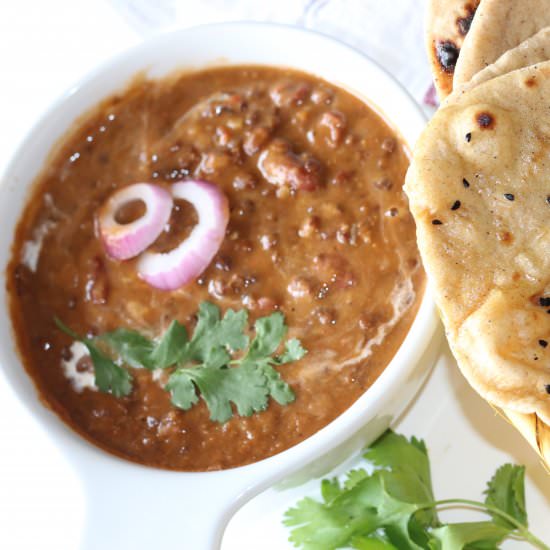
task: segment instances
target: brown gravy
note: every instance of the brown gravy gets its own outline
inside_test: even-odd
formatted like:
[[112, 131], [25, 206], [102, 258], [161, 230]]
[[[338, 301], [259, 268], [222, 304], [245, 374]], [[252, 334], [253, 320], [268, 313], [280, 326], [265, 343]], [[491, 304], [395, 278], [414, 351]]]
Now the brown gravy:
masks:
[[[179, 75], [156, 81], [138, 80], [123, 92], [102, 102], [76, 124], [44, 167], [18, 225], [8, 275], [12, 319], [24, 366], [34, 381], [45, 404], [82, 435], [108, 451], [133, 461], [164, 468], [199, 471], [234, 467], [269, 457], [312, 435], [349, 407], [375, 380], [394, 355], [414, 318], [425, 284], [415, 241], [415, 228], [402, 187], [408, 163], [407, 151], [399, 138], [378, 114], [352, 94], [312, 76], [291, 70], [262, 67], [226, 67]], [[82, 334], [95, 334], [125, 326], [158, 336], [176, 318], [191, 330], [199, 302], [212, 301], [223, 309], [248, 307], [252, 321], [278, 308], [284, 313], [291, 337], [299, 338], [309, 352], [305, 359], [279, 367], [296, 394], [296, 402], [283, 407], [272, 401], [266, 411], [246, 418], [236, 416], [223, 425], [211, 421], [204, 402], [185, 412], [175, 408], [160, 383], [149, 371], [134, 369], [134, 391], [122, 399], [85, 387], [78, 388], [65, 374], [64, 363], [84, 375], [91, 365], [85, 357], [76, 362], [70, 340], [53, 325], [55, 315]], [[119, 262], [107, 257], [94, 229], [97, 210], [116, 189], [142, 180], [166, 186], [190, 176], [214, 182], [228, 195], [231, 213], [226, 238], [213, 262], [197, 281], [175, 292], [155, 290], [137, 277], [134, 260]], [[182, 202], [174, 210], [168, 228], [152, 248], [165, 251], [180, 242], [197, 220], [191, 207]], [[128, 220], [139, 214], [125, 211]]]

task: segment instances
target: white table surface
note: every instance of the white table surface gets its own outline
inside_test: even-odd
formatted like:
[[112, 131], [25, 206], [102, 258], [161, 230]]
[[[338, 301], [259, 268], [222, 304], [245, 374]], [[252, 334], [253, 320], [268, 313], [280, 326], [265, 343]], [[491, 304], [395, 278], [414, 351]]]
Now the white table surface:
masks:
[[[25, 133], [53, 100], [88, 71], [115, 53], [136, 43], [142, 38], [143, 30], [105, 0], [20, 0], [14, 1], [0, 0], [0, 167], [4, 166]], [[548, 520], [550, 516], [550, 479], [531, 450], [518, 434], [492, 411], [464, 382], [446, 346], [442, 344], [442, 353], [434, 371], [419, 397], [396, 428], [400, 431], [426, 438], [431, 457], [435, 491], [438, 498], [454, 497], [479, 498], [486, 482], [499, 464], [510, 461], [527, 465], [527, 503], [533, 531], [548, 542]], [[60, 453], [17, 400], [0, 371], [0, 548], [7, 550], [55, 550], [77, 549], [86, 518], [86, 504], [77, 478]], [[224, 542], [224, 550], [280, 549], [291, 548], [286, 541], [287, 534], [280, 524], [282, 512], [304, 494], [316, 494], [318, 482], [295, 490], [279, 491], [271, 489], [246, 505], [229, 525]], [[159, 530], [159, 542], [155, 550], [186, 548], [182, 541], [163, 540]], [[206, 16], [220, 19], [220, 12], [211, 7]], [[152, 516], [152, 528], [158, 527], [159, 517]], [[506, 543], [505, 548], [519, 547], [519, 543]], [[123, 524], [120, 529], [131, 529], [131, 524]], [[417, 56], [423, 47], [419, 42]]]

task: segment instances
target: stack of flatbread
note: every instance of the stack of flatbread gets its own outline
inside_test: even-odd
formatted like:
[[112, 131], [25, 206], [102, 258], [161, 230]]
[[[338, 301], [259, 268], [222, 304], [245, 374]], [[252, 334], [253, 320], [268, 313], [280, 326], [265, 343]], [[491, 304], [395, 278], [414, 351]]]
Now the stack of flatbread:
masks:
[[464, 375], [481, 396], [506, 415], [550, 466], [550, 0], [482, 0], [478, 3], [459, 0], [430, 0], [428, 42], [436, 83], [442, 104], [417, 144], [405, 186], [417, 225], [419, 245], [452, 350]]

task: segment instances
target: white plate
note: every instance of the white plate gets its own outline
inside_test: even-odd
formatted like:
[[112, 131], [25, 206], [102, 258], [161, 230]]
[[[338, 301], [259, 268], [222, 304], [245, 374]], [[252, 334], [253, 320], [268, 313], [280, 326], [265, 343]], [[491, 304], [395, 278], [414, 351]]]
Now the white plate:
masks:
[[[526, 465], [526, 499], [531, 531], [548, 544], [550, 540], [548, 533], [548, 520], [550, 516], [550, 477], [534, 452], [517, 431], [505, 421], [471, 389], [460, 373], [447, 345], [443, 342], [439, 359], [424, 388], [405, 414], [394, 426], [395, 430], [408, 436], [414, 435], [425, 439], [430, 454], [434, 492], [437, 499], [462, 498], [483, 501], [482, 491], [498, 466], [508, 462]], [[295, 488], [272, 488], [246, 504], [234, 517], [228, 526], [221, 550], [289, 550], [294, 547], [288, 542], [289, 531], [281, 523], [284, 512], [304, 496], [319, 497], [319, 479]], [[480, 521], [487, 518], [482, 514], [457, 510], [440, 515], [445, 521]], [[360, 456], [355, 455], [330, 474], [339, 475], [361, 464]], [[507, 541], [501, 548], [528, 548], [525, 543]]]
[[[159, 538], [148, 522], [154, 509], [164, 521], [162, 531], [166, 541], [176, 541], [184, 528], [186, 544], [194, 550], [209, 550], [217, 548], [224, 524], [238, 506], [265, 488], [284, 478], [305, 480], [327, 471], [362, 445], [378, 437], [411, 400], [431, 367], [436, 352], [432, 340], [439, 325], [432, 300], [427, 290], [414, 320], [400, 348], [374, 384], [343, 413], [328, 425], [300, 443], [270, 458], [235, 469], [216, 472], [171, 472], [142, 467], [104, 453], [77, 435], [40, 404], [32, 383], [22, 368], [13, 341], [5, 291], [0, 295], [0, 337], [5, 343], [0, 349], [0, 366], [16, 393], [59, 447], [74, 469], [85, 490], [87, 515], [83, 544], [85, 548], [115, 548], [122, 544], [146, 550]], [[161, 77], [173, 71], [233, 64], [256, 64], [289, 67], [309, 72], [351, 92], [380, 112], [409, 146], [413, 145], [425, 124], [424, 116], [406, 91], [384, 70], [356, 50], [323, 35], [288, 26], [253, 23], [236, 23], [203, 26], [156, 36], [104, 64], [63, 95], [34, 125], [4, 171], [0, 188], [0, 216], [4, 229], [0, 236], [0, 267], [8, 265], [14, 228], [29, 194], [30, 186], [42, 168], [53, 145], [71, 126], [76, 119], [103, 99], [122, 89], [139, 73], [152, 77]], [[0, 286], [5, 287], [5, 273], [0, 272]], [[123, 531], [120, 524], [133, 526]]]

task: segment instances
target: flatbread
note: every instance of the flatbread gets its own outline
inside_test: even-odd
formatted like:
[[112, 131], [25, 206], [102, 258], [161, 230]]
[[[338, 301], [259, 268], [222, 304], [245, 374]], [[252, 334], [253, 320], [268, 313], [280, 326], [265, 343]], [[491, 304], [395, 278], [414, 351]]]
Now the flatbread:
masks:
[[467, 36], [464, 41], [459, 58], [456, 65], [453, 86], [456, 88], [469, 81], [477, 73], [493, 63], [504, 53], [518, 45], [541, 29], [550, 25], [550, 5], [548, 0], [481, 0]]
[[496, 62], [477, 73], [467, 82], [458, 87], [454, 92], [450, 101], [456, 100], [460, 95], [469, 90], [482, 83], [515, 70], [544, 62], [550, 60], [550, 27], [546, 27], [537, 33], [524, 41], [519, 45], [503, 54]]
[[434, 77], [434, 82], [441, 101], [452, 91], [455, 67], [464, 39], [470, 28], [479, 0], [429, 0], [428, 5], [426, 27], [426, 45], [431, 66]]
[[504, 412], [550, 464], [550, 186], [550, 119], [548, 115], [550, 91], [550, 60], [539, 64], [497, 76], [449, 99], [433, 118], [417, 145], [405, 187], [417, 225], [419, 247], [432, 284], [451, 347], [464, 375], [481, 396]]

